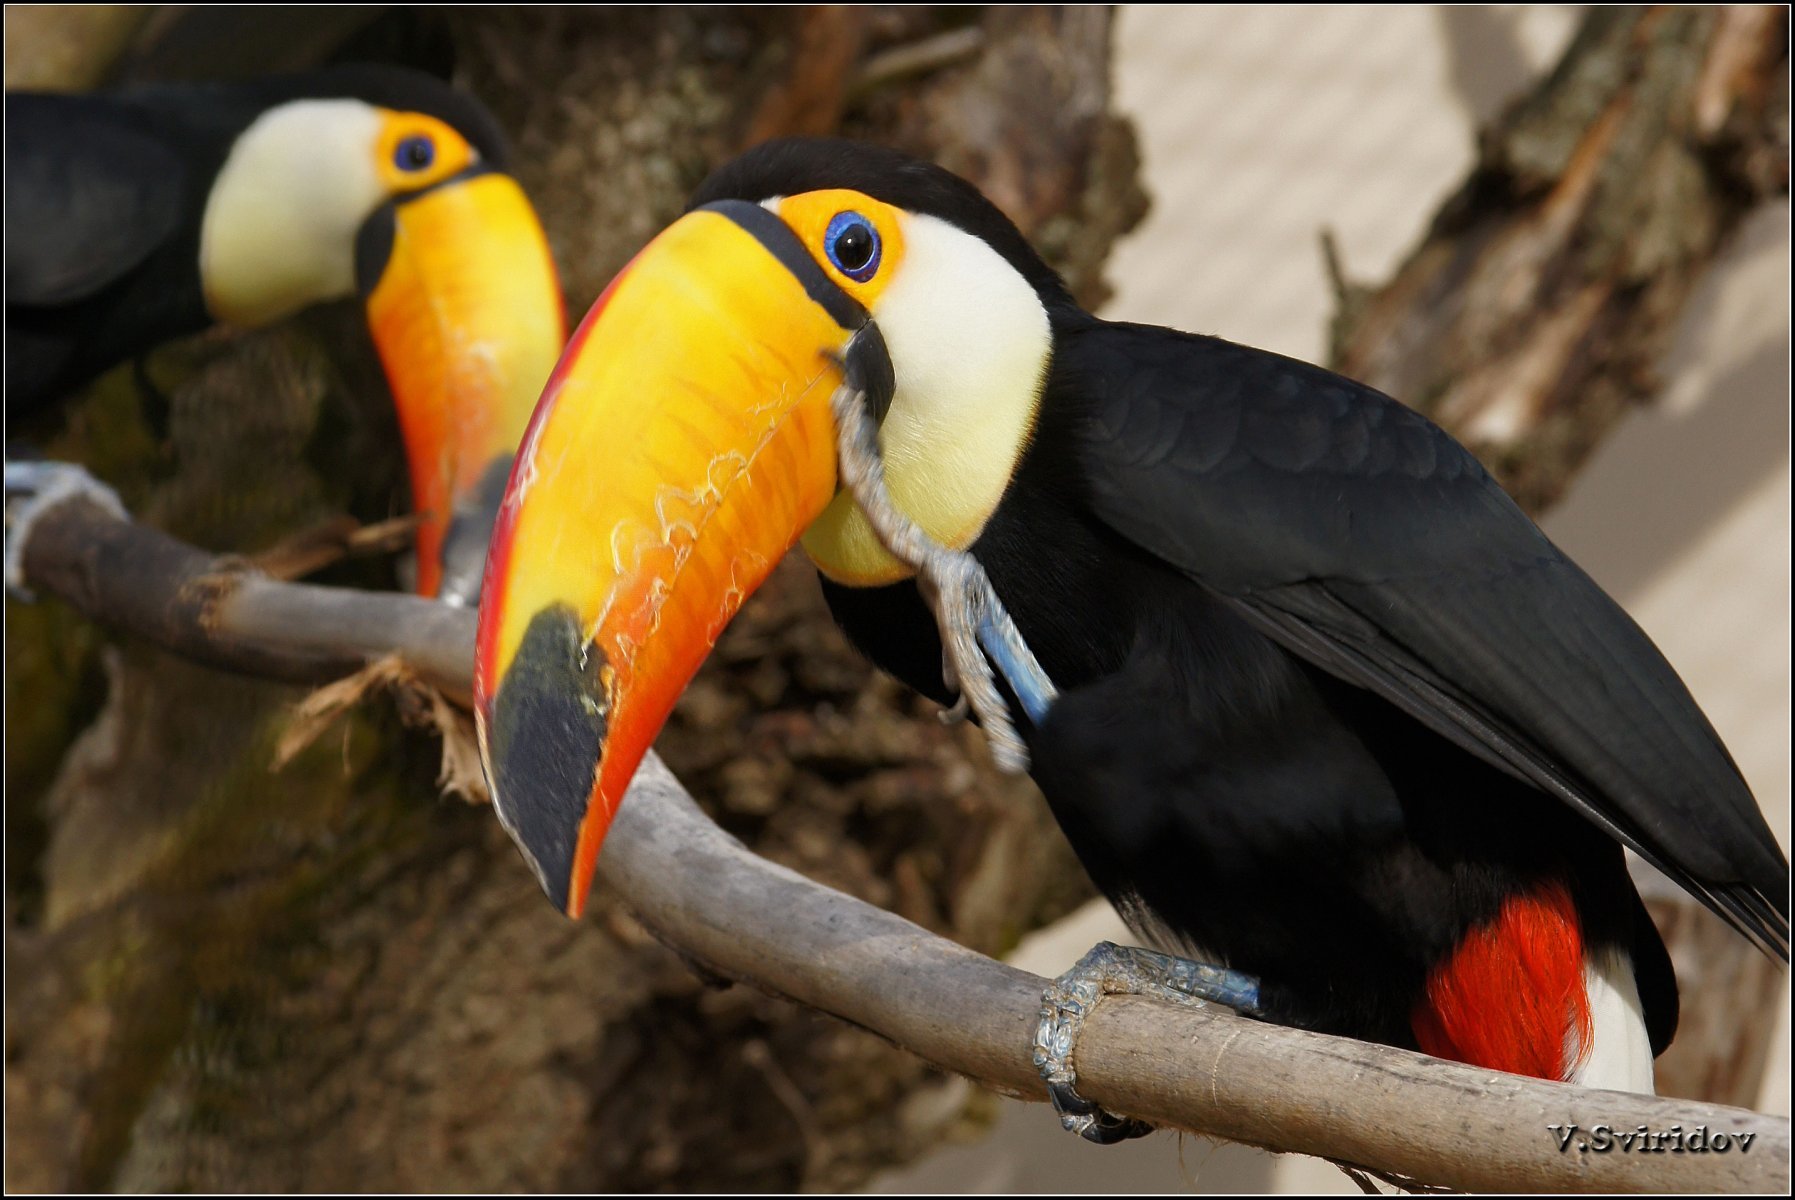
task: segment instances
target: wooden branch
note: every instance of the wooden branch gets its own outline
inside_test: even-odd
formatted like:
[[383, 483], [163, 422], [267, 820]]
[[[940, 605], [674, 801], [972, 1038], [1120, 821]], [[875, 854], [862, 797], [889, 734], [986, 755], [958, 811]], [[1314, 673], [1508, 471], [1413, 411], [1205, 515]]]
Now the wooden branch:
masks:
[[350, 673], [377, 658], [396, 652], [431, 684], [459, 697], [470, 697], [473, 612], [406, 595], [384, 595], [270, 580], [242, 558], [216, 558], [148, 527], [115, 519], [87, 500], [74, 500], [45, 512], [25, 549], [25, 571], [34, 588], [61, 598], [98, 622], [127, 629], [187, 659], [236, 673], [295, 683], [324, 683]]
[[[1413, 1053], [1244, 1020], [1220, 1009], [1192, 1010], [1120, 996], [1099, 1006], [1087, 1026], [1077, 1054], [1081, 1092], [1115, 1110], [1200, 1134], [1335, 1159], [1408, 1179], [1472, 1190], [1607, 1191], [1786, 1191], [1790, 1182], [1789, 1119], [1709, 1104], [1573, 1088], [1435, 1060]], [[859, 1024], [938, 1065], [1013, 1095], [1045, 1099], [1029, 1053], [1045, 980], [999, 963], [758, 857], [711, 822], [652, 752], [645, 761], [609, 835], [599, 874], [664, 943], [712, 970]], [[288, 679], [319, 679], [396, 651], [424, 675], [463, 695], [469, 688], [474, 613], [404, 597], [271, 582], [74, 499], [44, 514], [24, 551], [27, 579], [39, 591], [60, 596], [87, 614], [215, 667]], [[1579, 1151], [1641, 1130], [1728, 1139], [1726, 1152]]]

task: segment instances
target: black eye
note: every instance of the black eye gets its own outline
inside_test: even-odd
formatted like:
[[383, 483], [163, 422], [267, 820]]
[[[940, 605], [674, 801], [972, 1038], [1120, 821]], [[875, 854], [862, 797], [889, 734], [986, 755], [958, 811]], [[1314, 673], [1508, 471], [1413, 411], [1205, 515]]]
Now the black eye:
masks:
[[394, 163], [401, 171], [414, 172], [426, 169], [435, 161], [435, 146], [431, 138], [423, 135], [416, 135], [400, 140], [394, 152]]
[[832, 219], [825, 234], [825, 251], [832, 264], [855, 281], [865, 281], [875, 273], [879, 265], [881, 249], [879, 235], [869, 220], [858, 213], [850, 211], [838, 214]]

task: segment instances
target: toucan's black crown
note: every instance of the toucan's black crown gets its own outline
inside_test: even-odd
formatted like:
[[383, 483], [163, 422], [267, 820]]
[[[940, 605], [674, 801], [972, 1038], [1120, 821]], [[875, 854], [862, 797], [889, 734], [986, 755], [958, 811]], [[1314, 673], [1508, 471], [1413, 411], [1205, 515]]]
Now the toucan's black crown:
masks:
[[477, 149], [485, 165], [503, 170], [510, 156], [502, 129], [492, 114], [476, 98], [429, 74], [410, 68], [381, 64], [342, 64], [309, 71], [230, 83], [140, 85], [117, 94], [121, 98], [177, 115], [181, 123], [217, 127], [216, 134], [221, 140], [220, 159], [244, 127], [267, 110], [283, 103], [304, 99], [354, 99], [397, 111], [421, 112], [445, 121]]
[[1041, 258], [1011, 220], [971, 183], [939, 166], [884, 147], [844, 139], [822, 138], [787, 138], [764, 143], [714, 171], [692, 197], [689, 209], [720, 200], [734, 199], [755, 202], [818, 190], [840, 188], [855, 190], [907, 211], [935, 216], [985, 241], [1021, 273], [1049, 307], [1073, 304], [1062, 280]]

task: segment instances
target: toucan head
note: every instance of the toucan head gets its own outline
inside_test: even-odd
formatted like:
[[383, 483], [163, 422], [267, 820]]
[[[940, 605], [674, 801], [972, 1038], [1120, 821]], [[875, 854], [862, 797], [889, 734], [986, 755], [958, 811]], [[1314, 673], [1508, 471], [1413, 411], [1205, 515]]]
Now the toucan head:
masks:
[[[420, 72], [370, 67], [342, 68], [280, 81], [231, 145], [207, 197], [201, 233], [200, 274], [208, 309], [217, 320], [252, 328], [322, 301], [359, 295], [398, 408], [418, 514], [419, 592], [471, 603], [483, 564], [484, 539], [514, 450], [566, 335], [560, 289], [541, 224], [517, 182], [504, 172], [505, 147], [494, 119], [473, 99]], [[443, 576], [445, 541], [470, 543], [462, 558]]]
[[498, 812], [558, 907], [580, 913], [603, 836], [636, 768], [680, 694], [733, 614], [796, 540], [829, 577], [852, 586], [891, 583], [910, 571], [884, 549], [837, 477], [832, 395], [845, 377], [882, 381], [881, 449], [891, 498], [940, 543], [969, 547], [997, 506], [1030, 437], [1052, 349], [1050, 311], [1072, 302], [1014, 225], [971, 185], [942, 169], [889, 151], [834, 139], [771, 142], [723, 168], [701, 187], [688, 212], [637, 254], [594, 305], [555, 369], [525, 436], [495, 529], [480, 613], [475, 692], [482, 753]]

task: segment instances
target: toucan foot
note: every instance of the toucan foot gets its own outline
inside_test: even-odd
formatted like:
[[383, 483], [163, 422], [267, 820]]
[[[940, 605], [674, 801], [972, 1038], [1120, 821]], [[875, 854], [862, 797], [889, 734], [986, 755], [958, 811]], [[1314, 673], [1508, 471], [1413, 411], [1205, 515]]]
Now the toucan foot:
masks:
[[17, 461], [7, 459], [4, 470], [5, 509], [4, 584], [12, 598], [27, 603], [34, 602], [36, 597], [24, 584], [24, 551], [35, 523], [46, 512], [68, 500], [83, 496], [124, 519], [129, 515], [117, 494], [78, 465], [47, 460]]
[[1077, 1094], [1073, 1055], [1086, 1018], [1105, 994], [1145, 995], [1183, 1005], [1222, 1004], [1248, 1016], [1260, 1016], [1258, 980], [1244, 973], [1141, 948], [1101, 942], [1044, 990], [1041, 1017], [1035, 1033], [1033, 1060], [1046, 1083], [1051, 1100], [1064, 1128], [1098, 1144], [1110, 1144], [1152, 1132], [1151, 1124], [1109, 1112]]
[[935, 615], [943, 646], [943, 677], [950, 690], [957, 690], [983, 727], [999, 769], [1015, 774], [1028, 770], [1028, 749], [1015, 727], [993, 671], [994, 662], [1031, 721], [1040, 724], [1057, 691], [1018, 631], [981, 565], [970, 554], [938, 544], [895, 504], [885, 485], [877, 422], [868, 407], [868, 387], [858, 376], [852, 345], [845, 363], [844, 382], [831, 401], [840, 436], [837, 447], [840, 476], [886, 550], [916, 571], [919, 590]]

